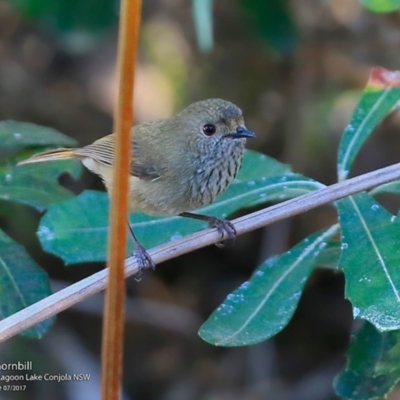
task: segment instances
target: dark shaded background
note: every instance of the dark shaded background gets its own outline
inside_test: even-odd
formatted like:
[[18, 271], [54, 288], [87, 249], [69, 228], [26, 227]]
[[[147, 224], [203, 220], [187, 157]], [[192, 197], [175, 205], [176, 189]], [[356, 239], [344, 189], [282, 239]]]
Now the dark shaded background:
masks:
[[[335, 182], [336, 153], [341, 134], [349, 119], [367, 80], [370, 67], [378, 65], [397, 70], [400, 60], [400, 14], [376, 15], [363, 10], [357, 0], [304, 0], [300, 1], [236, 0], [216, 0], [214, 7], [214, 49], [206, 54], [198, 49], [190, 2], [183, 0], [144, 0], [135, 108], [137, 122], [168, 116], [193, 101], [210, 97], [227, 98], [243, 108], [248, 127], [257, 133], [257, 139], [250, 142], [248, 146], [292, 165], [295, 171], [329, 184]], [[337, 215], [327, 206], [238, 238], [233, 247], [222, 249], [210, 247], [160, 265], [155, 272], [149, 272], [139, 284], [132, 279], [127, 280], [128, 293], [124, 369], [124, 399], [199, 400], [322, 400], [335, 399], [331, 381], [344, 365], [345, 352], [353, 326], [350, 305], [343, 297], [344, 281], [340, 272], [317, 270], [309, 281], [295, 316], [287, 327], [273, 339], [255, 346], [242, 348], [216, 348], [202, 341], [197, 335], [198, 328], [229, 292], [242, 283], [259, 263], [268, 256], [284, 251], [309, 234], [334, 222]], [[0, 0], [0, 119], [14, 119], [52, 126], [86, 144], [111, 132], [116, 93], [115, 60], [118, 4], [110, 0], [94, 1], [60, 0], [53, 2], [34, 0]], [[31, 359], [38, 374], [91, 373], [90, 382], [30, 383], [25, 393], [0, 393], [0, 399], [100, 399], [100, 353], [103, 297], [101, 293], [60, 314], [50, 332], [40, 341], [15, 338], [0, 345], [0, 363]], [[50, 275], [55, 291], [105, 267], [99, 264], [64, 267], [61, 261], [41, 251], [35, 233], [40, 216], [29, 208], [10, 204], [8, 217], [0, 216], [0, 226], [23, 243]], [[358, 174], [399, 161], [399, 114], [392, 114], [366, 144], [357, 160], [353, 174]], [[99, 179], [86, 171], [77, 183], [64, 176], [61, 181], [77, 193], [86, 188], [103, 189]], [[397, 206], [394, 198], [381, 199], [393, 211]], [[400, 394], [393, 393], [391, 399], [400, 398]]]

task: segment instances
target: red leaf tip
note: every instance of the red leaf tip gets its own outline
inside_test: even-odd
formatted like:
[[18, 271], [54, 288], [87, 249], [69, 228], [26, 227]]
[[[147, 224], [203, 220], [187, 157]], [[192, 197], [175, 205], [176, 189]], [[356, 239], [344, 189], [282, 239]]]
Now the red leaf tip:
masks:
[[372, 69], [369, 81], [367, 85], [375, 89], [380, 89], [392, 87], [396, 87], [400, 86], [400, 71], [394, 70], [388, 70], [382, 67], [377, 67]]

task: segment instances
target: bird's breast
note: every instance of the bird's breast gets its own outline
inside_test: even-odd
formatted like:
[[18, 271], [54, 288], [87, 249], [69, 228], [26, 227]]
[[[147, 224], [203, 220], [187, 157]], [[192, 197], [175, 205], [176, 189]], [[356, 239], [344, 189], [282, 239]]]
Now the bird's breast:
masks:
[[219, 195], [223, 193], [234, 179], [240, 167], [242, 161], [244, 146], [239, 143], [233, 143], [234, 145], [228, 152], [226, 148], [221, 151], [216, 150], [213, 156], [203, 161], [199, 167], [195, 170], [193, 181], [190, 187], [191, 208], [193, 209], [208, 205], [214, 201]]

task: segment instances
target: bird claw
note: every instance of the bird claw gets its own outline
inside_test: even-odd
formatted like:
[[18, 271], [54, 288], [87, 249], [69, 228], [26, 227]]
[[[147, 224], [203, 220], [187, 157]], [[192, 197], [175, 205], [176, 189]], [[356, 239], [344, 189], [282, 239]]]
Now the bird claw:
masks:
[[131, 255], [135, 257], [138, 263], [138, 270], [136, 274], [135, 275], [135, 280], [139, 282], [142, 278], [144, 274], [145, 270], [152, 268], [151, 269], [155, 270], [156, 267], [154, 262], [151, 257], [145, 249], [145, 248], [138, 243], [136, 243], [136, 249]]
[[232, 240], [236, 238], [236, 230], [234, 226], [230, 221], [222, 219], [219, 219], [215, 217], [210, 217], [208, 221], [210, 227], [212, 228], [216, 228], [221, 235], [222, 242], [215, 243], [216, 246], [221, 248], [226, 246], [225, 245], [224, 241], [228, 240]]

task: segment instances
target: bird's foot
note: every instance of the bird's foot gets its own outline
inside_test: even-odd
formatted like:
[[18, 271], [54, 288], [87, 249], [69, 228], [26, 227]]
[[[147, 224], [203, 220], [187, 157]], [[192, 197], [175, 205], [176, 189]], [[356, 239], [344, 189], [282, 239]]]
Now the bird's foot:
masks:
[[214, 217], [209, 217], [208, 219], [208, 223], [211, 228], [216, 228], [221, 235], [222, 242], [215, 243], [217, 247], [224, 247], [226, 243], [226, 241], [231, 241], [236, 238], [236, 230], [233, 224], [228, 220], [221, 219]]
[[[205, 215], [192, 213], [188, 212], [184, 212], [178, 215], [183, 217], [197, 219], [197, 220], [206, 221], [211, 228], [216, 228], [219, 232], [221, 236], [222, 241], [235, 239], [236, 235], [236, 230], [231, 222], [227, 220]], [[215, 244], [219, 247], [224, 247], [224, 243], [219, 243]]]
[[136, 243], [136, 249], [131, 255], [135, 257], [138, 263], [138, 269], [137, 273], [134, 275], [136, 281], [140, 281], [141, 280], [143, 276], [145, 271], [150, 268], [154, 270], [156, 266], [153, 260], [146, 250], [140, 243]]

